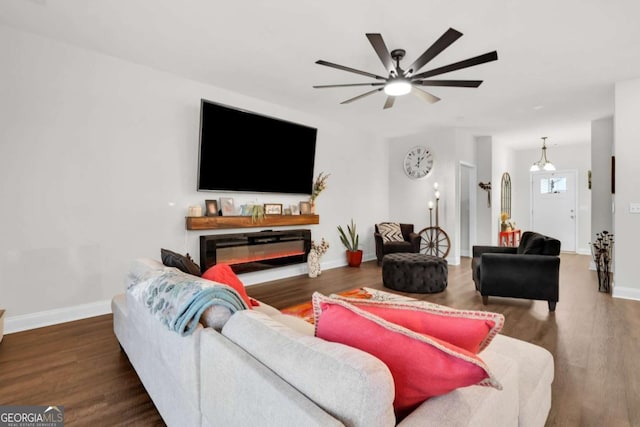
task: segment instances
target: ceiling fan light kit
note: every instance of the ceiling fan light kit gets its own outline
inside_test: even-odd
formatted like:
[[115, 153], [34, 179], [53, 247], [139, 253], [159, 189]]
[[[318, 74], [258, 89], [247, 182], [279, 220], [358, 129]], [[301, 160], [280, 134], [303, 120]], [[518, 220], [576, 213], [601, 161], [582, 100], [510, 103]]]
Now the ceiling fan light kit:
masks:
[[412, 87], [410, 81], [402, 77], [398, 77], [389, 81], [384, 87], [384, 92], [389, 96], [400, 96], [405, 95], [411, 92]]
[[555, 171], [556, 169], [554, 165], [549, 161], [547, 160], [546, 153], [547, 148], [546, 145], [546, 141], [547, 137], [542, 137], [543, 142], [541, 158], [531, 166], [530, 171], [535, 172], [543, 170], [544, 171]]
[[404, 71], [400, 66], [400, 61], [405, 57], [405, 50], [399, 49], [389, 51], [380, 33], [366, 33], [367, 37], [387, 72], [387, 77], [322, 60], [315, 61], [317, 64], [357, 74], [374, 79], [376, 81], [367, 83], [317, 85], [313, 88], [328, 88], [366, 86], [372, 86], [376, 88], [340, 103], [347, 104], [381, 91], [388, 95], [383, 108], [387, 109], [393, 106], [396, 97], [411, 93], [429, 103], [439, 102], [440, 98], [418, 87], [419, 86], [442, 86], [476, 88], [480, 86], [483, 80], [426, 80], [427, 78], [496, 60], [498, 59], [497, 52], [495, 51], [419, 73], [418, 71], [454, 42], [461, 37], [462, 33], [450, 27], [445, 33], [426, 50]]

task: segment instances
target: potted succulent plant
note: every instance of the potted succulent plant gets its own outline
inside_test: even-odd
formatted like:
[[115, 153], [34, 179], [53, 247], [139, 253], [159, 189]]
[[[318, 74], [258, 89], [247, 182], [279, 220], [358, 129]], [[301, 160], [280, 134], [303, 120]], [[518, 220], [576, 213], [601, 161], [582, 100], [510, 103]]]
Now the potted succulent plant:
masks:
[[357, 233], [356, 226], [351, 218], [351, 223], [347, 226], [347, 230], [346, 232], [340, 224], [337, 228], [340, 236], [340, 239], [346, 249], [346, 254], [349, 267], [358, 267], [361, 265], [363, 252], [359, 247], [359, 236]]

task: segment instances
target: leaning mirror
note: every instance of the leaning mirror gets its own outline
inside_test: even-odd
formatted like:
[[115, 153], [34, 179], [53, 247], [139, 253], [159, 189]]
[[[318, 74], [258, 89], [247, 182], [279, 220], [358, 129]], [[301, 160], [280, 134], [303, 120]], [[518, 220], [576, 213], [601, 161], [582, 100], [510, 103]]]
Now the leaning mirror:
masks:
[[501, 181], [501, 213], [507, 213], [507, 218], [511, 218], [511, 179], [509, 173], [505, 172], [502, 176]]

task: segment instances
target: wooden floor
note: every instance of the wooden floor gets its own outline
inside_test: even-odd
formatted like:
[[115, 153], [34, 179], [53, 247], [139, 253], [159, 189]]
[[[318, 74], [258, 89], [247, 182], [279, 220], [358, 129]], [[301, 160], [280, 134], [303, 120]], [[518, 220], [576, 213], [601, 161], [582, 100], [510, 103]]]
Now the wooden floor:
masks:
[[[561, 263], [561, 282], [560, 299], [555, 313], [549, 313], [546, 302], [490, 297], [488, 306], [483, 306], [471, 280], [470, 261], [464, 257], [460, 266], [449, 266], [449, 285], [443, 293], [425, 295], [411, 294], [407, 295], [458, 308], [488, 310], [503, 313], [506, 318], [503, 334], [541, 345], [551, 351], [555, 359], [555, 379], [553, 385], [553, 400], [547, 426], [640, 426], [640, 302], [617, 299], [597, 291], [597, 280], [594, 272], [588, 270], [589, 257], [563, 253]], [[0, 345], [0, 405], [65, 405], [65, 425], [94, 426], [136, 425], [147, 426], [163, 425], [161, 419], [125, 356], [121, 353], [112, 329], [111, 314], [64, 324], [7, 335]], [[366, 262], [359, 268], [346, 267], [324, 271], [318, 278], [313, 279], [303, 276], [254, 285], [246, 288], [251, 296], [279, 308], [307, 301], [315, 290], [324, 294], [365, 286], [383, 290], [380, 268], [374, 262]]]

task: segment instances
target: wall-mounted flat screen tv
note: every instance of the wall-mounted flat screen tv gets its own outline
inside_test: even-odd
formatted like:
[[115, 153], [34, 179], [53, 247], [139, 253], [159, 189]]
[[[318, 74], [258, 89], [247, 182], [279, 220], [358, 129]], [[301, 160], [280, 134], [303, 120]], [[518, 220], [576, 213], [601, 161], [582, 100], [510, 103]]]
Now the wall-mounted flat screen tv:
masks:
[[216, 103], [202, 99], [201, 104], [198, 179], [198, 191], [224, 191], [311, 194], [313, 185], [315, 153], [317, 129], [288, 121]]

